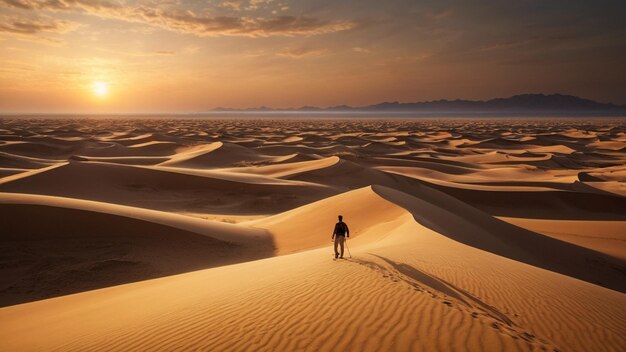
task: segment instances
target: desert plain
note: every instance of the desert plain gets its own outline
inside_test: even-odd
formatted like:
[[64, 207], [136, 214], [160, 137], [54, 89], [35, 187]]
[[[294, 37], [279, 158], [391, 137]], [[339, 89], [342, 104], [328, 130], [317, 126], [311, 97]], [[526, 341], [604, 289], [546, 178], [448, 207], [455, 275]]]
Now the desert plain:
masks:
[[[168, 118], [1, 118], [0, 123], [0, 272], [0, 350], [7, 351], [459, 351], [626, 351], [626, 124], [623, 119], [212, 119], [172, 117]], [[339, 214], [351, 228], [344, 259], [334, 260], [330, 235]]]

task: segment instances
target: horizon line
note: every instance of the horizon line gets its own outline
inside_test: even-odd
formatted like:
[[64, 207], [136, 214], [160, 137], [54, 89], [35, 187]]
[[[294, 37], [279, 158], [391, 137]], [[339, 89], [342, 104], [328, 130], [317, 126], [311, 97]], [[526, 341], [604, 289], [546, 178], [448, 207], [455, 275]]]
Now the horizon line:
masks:
[[[93, 111], [73, 111], [51, 112], [21, 111], [0, 111], [0, 116], [13, 115], [98, 115], [147, 115], [162, 114], [185, 115], [214, 114], [227, 114], [238, 113], [245, 114], [288, 113], [292, 114], [305, 113], [319, 114], [336, 113], [342, 114], [353, 113], [360, 114], [381, 113], [381, 111], [366, 110], [381, 105], [424, 104], [442, 102], [462, 102], [487, 103], [496, 100], [504, 100], [524, 96], [559, 97], [568, 97], [604, 105], [611, 105], [617, 108], [626, 108], [626, 104], [622, 104], [611, 102], [603, 102], [574, 95], [559, 93], [521, 93], [503, 97], [494, 97], [487, 99], [480, 99], [444, 98], [428, 100], [402, 102], [397, 100], [389, 101], [380, 101], [376, 103], [356, 106], [344, 104], [324, 106], [304, 105], [297, 107], [271, 107], [264, 105], [254, 107], [240, 108], [217, 106], [206, 110], [184, 111], [142, 111], [138, 112], [120, 111], [111, 112]], [[436, 109], [431, 111], [425, 110], [400, 110], [384, 111], [385, 114], [421, 114], [425, 113], [440, 114], [459, 114], [458, 110], [450, 111]], [[548, 109], [543, 112], [551, 112], [560, 111], [564, 113], [574, 113], [585, 109]], [[493, 113], [494, 110], [481, 111], [477, 110], [469, 110], [465, 112], [470, 114], [483, 113]], [[540, 113], [541, 108], [529, 108], [528, 113]]]

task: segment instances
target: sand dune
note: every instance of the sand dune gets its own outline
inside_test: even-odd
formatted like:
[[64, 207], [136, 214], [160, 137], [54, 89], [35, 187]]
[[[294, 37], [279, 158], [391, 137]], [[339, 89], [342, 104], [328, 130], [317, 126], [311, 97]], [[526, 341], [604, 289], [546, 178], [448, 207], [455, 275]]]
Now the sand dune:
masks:
[[[626, 271], [626, 263], [581, 247], [573, 245], [521, 229], [498, 220], [456, 199], [447, 197], [436, 190], [424, 187], [417, 197], [391, 189], [375, 185], [374, 190], [379, 194], [408, 210], [421, 224], [443, 235], [465, 244], [526, 263], [571, 276], [626, 293], [626, 283], [624, 279]], [[595, 262], [594, 266], [589, 267], [588, 262]], [[558, 257], [552, 254], [559, 253]]]
[[58, 146], [41, 143], [36, 143], [28, 141], [16, 141], [12, 142], [7, 142], [3, 144], [0, 144], [0, 152], [22, 156], [38, 158], [49, 158], [54, 159], [72, 152], [71, 148], [63, 146]]
[[466, 187], [450, 187], [450, 183], [446, 185], [429, 183], [433, 187], [476, 207], [496, 216], [525, 217], [545, 219], [582, 219], [597, 220], [626, 219], [623, 210], [626, 206], [626, 199], [615, 195], [572, 191], [552, 190], [542, 190], [532, 189], [528, 191], [512, 190], [500, 190], [470, 189]]
[[586, 182], [585, 184], [591, 187], [604, 191], [612, 193], [626, 197], [626, 183], [618, 181], [612, 181], [614, 182], [607, 181], [609, 182]]
[[[3, 214], [3, 249], [0, 260], [4, 263], [0, 295], [0, 305], [14, 304], [124, 283], [142, 280], [272, 255], [273, 247], [271, 239], [262, 231], [247, 230], [233, 225], [203, 221], [197, 219], [117, 205], [35, 195], [10, 194], [0, 193], [0, 207]], [[58, 222], [59, 218], [71, 221]], [[24, 223], [23, 218], [31, 219]]]
[[270, 156], [265, 156], [245, 147], [230, 143], [215, 142], [208, 145], [203, 145], [195, 147], [178, 154], [171, 159], [160, 164], [162, 166], [185, 167], [197, 167], [204, 168], [229, 166], [236, 165], [243, 166], [250, 163], [257, 163], [274, 159]]
[[[379, 225], [392, 222], [406, 213], [375, 194], [369, 186], [360, 189], [338, 195], [261, 220], [244, 223], [242, 224], [265, 229], [271, 233], [279, 253], [286, 253], [314, 247], [324, 246], [328, 244], [332, 233], [337, 214], [341, 214], [353, 224], [350, 229], [352, 239], [359, 243], [369, 240], [363, 238], [362, 233], [375, 233]], [[316, 226], [322, 221], [328, 225], [325, 226]], [[373, 238], [381, 239], [380, 233]]]
[[[502, 166], [484, 169], [469, 169], [445, 165], [438, 165], [434, 162], [419, 162], [411, 166], [381, 166], [373, 168], [383, 171], [420, 179], [456, 182], [468, 185], [473, 184], [479, 184], [483, 185], [487, 184], [502, 185], [516, 183], [526, 183], [530, 185], [553, 184], [553, 187], [561, 187], [557, 184], [565, 184], [575, 182], [579, 177], [579, 173], [575, 172], [555, 174], [551, 172], [535, 168], [531, 168], [522, 166]], [[422, 163], [422, 167], [418, 166]]]
[[10, 153], [0, 152], [0, 166], [5, 167], [10, 167], [26, 169], [32, 169], [41, 168], [49, 165], [55, 163], [62, 161], [63, 160], [52, 160], [48, 159], [36, 158], [24, 156], [11, 154]]
[[[375, 185], [339, 195], [265, 219], [248, 223], [244, 223], [269, 230], [280, 252], [298, 250], [324, 244], [332, 228], [310, 227], [320, 219], [324, 219], [332, 224], [331, 219], [339, 213], [350, 219], [357, 225], [351, 231], [356, 238], [363, 232], [378, 232], [376, 239], [381, 239], [380, 230], [377, 225], [390, 223], [409, 212], [424, 226], [460, 242], [510, 258], [625, 292], [626, 285], [623, 281], [626, 268], [623, 261], [612, 259], [589, 250], [534, 233], [509, 225], [428, 187], [422, 187], [416, 197], [383, 186]], [[596, 267], [588, 268], [587, 262], [596, 262]], [[561, 253], [556, 259], [549, 253]]]
[[206, 212], [225, 212], [233, 208], [239, 211], [257, 212], [278, 211], [305, 203], [313, 199], [317, 200], [329, 194], [330, 190], [322, 186], [285, 181], [270, 183], [245, 183], [229, 180], [227, 175], [221, 178], [210, 175], [201, 175], [162, 169], [94, 162], [71, 162], [13, 180], [7, 179], [5, 183], [0, 184], [0, 191], [7, 192], [32, 193], [120, 203], [156, 209], [179, 210], [187, 210], [194, 209]]
[[122, 145], [114, 142], [106, 143], [100, 143], [100, 145], [96, 147], [83, 147], [77, 150], [76, 154], [91, 157], [110, 157], [133, 156], [137, 157], [141, 156], [145, 157], [146, 156], [154, 157], [161, 156], [172, 156], [179, 147], [178, 143], [159, 141], [151, 141], [149, 142], [133, 144], [128, 146]]
[[[339, 158], [335, 156], [325, 158], [302, 161], [298, 161], [273, 165], [250, 167], [242, 167], [226, 169], [224, 170], [227, 171], [261, 175], [278, 178], [286, 178], [311, 171], [322, 169], [332, 166], [340, 162]], [[291, 158], [287, 161], [291, 161]]]
[[0, 179], [4, 178], [5, 177], [11, 176], [29, 171], [29, 169], [13, 168], [0, 168]]
[[[0, 118], [0, 209], [2, 213], [0, 301], [0, 351], [278, 350], [345, 351], [622, 351], [626, 345], [626, 231], [626, 153], [626, 127], [621, 120], [379, 120], [375, 119], [273, 120], [140, 119], [38, 120]], [[346, 259], [333, 260], [330, 238], [338, 214], [343, 215], [351, 230]]]
[[[404, 168], [383, 168], [390, 172], [417, 178], [428, 185], [493, 215], [501, 216], [549, 219], [595, 219], [599, 220], [626, 219], [626, 215], [622, 209], [626, 209], [626, 198], [604, 192], [597, 192], [579, 187], [574, 184], [560, 184], [535, 181], [523, 183], [501, 182], [485, 185], [484, 180], [476, 179], [479, 183], [461, 183], [459, 177], [452, 177], [455, 181], [446, 181], [439, 178], [434, 178], [431, 170], [426, 177], [414, 170], [408, 171]], [[473, 177], [464, 175], [465, 182]], [[567, 177], [561, 181], [572, 179]]]
[[[251, 347], [264, 350], [308, 348], [326, 350], [339, 348], [378, 349], [426, 349], [449, 350], [486, 348], [490, 349], [567, 350], [584, 350], [600, 344], [608, 350], [616, 350], [624, 340], [620, 333], [624, 312], [616, 312], [612, 309], [626, 303], [623, 294], [513, 261], [466, 246], [422, 227], [413, 221], [410, 214], [398, 212], [396, 220], [360, 234], [372, 238], [352, 247], [353, 259], [340, 262], [328, 261], [326, 249], [322, 249], [89, 292], [0, 310], [0, 322], [12, 322], [1, 329], [4, 347], [14, 349], [49, 347], [71, 350], [100, 349], [189, 349], [207, 348], [234, 349]], [[364, 196], [374, 196], [371, 190], [358, 190], [345, 195], [355, 201]], [[404, 203], [404, 195], [392, 193], [387, 189], [376, 189], [390, 199]], [[329, 329], [327, 325], [338, 317], [346, 325], [346, 329]], [[64, 329], [63, 321], [82, 321], [73, 330]], [[354, 212], [357, 217], [366, 217], [377, 212], [373, 209]], [[433, 327], [433, 321], [444, 326], [457, 326], [456, 330]], [[30, 312], [37, 309], [37, 319]], [[388, 236], [375, 236], [386, 231]]]
[[222, 169], [218, 171], [233, 173], [253, 174], [294, 181], [298, 181], [321, 185], [325, 185], [334, 189], [338, 192], [374, 184], [379, 184], [401, 189], [412, 186], [410, 180], [385, 173], [336, 156], [329, 157], [300, 162], [285, 163], [263, 166], [232, 168]]
[[535, 219], [513, 218], [502, 218], [502, 220], [538, 233], [544, 234], [558, 239], [585, 247], [613, 256], [622, 260], [626, 260], [626, 232], [622, 229], [626, 228], [626, 221], [592, 221], [570, 220], [549, 220]]
[[343, 153], [348, 154], [353, 154], [354, 152], [350, 147], [339, 145], [334, 145], [319, 147], [315, 147], [303, 145], [274, 145], [270, 146], [262, 146], [255, 149], [259, 151], [267, 154], [274, 155], [281, 155], [297, 153], [302, 154], [317, 154], [326, 156], [339, 154]]
[[170, 159], [169, 157], [151, 156], [132, 156], [110, 157], [97, 157], [91, 156], [73, 155], [68, 159], [78, 161], [91, 161], [111, 163], [119, 164], [140, 165], [154, 165], [162, 163]]
[[137, 145], [135, 144], [146, 143], [156, 141], [163, 138], [162, 134], [158, 136], [153, 133], [144, 133], [137, 135], [131, 135], [127, 134], [117, 135], [108, 136], [99, 138], [99, 140], [104, 141], [114, 142], [121, 145], [126, 146]]
[[299, 173], [289, 177], [290, 179], [316, 183], [339, 187], [344, 187], [348, 189], [352, 189], [374, 184], [379, 184], [394, 187], [410, 187], [408, 181], [361, 165], [352, 161], [339, 158], [333, 158], [322, 167], [311, 169], [305, 172]]

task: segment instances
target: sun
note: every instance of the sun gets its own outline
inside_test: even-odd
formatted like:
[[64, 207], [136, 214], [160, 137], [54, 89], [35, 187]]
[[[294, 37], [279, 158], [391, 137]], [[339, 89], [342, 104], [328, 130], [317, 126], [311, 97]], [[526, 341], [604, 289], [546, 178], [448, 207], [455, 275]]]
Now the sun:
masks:
[[92, 85], [92, 90], [95, 95], [99, 97], [103, 97], [107, 95], [108, 93], [108, 87], [107, 83], [100, 81], [94, 81]]

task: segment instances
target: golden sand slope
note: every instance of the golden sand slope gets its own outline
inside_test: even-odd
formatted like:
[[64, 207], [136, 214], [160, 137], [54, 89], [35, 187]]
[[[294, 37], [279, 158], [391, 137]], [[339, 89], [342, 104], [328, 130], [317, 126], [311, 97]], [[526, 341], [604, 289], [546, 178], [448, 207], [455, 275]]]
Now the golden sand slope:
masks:
[[[626, 315], [623, 309], [626, 299], [623, 294], [508, 259], [461, 244], [427, 229], [415, 222], [412, 214], [394, 204], [407, 202], [397, 191], [364, 189], [341, 196], [356, 198], [371, 197], [371, 201], [387, 205], [383, 211], [376, 207], [355, 212], [353, 217], [388, 216], [388, 221], [361, 232], [351, 248], [353, 259], [331, 261], [327, 248], [126, 285], [0, 309], [2, 347], [9, 350], [41, 349], [84, 350], [182, 349], [319, 350], [355, 349], [360, 350], [499, 350], [619, 350], [624, 343], [623, 324]], [[314, 204], [301, 210], [304, 218]]]

